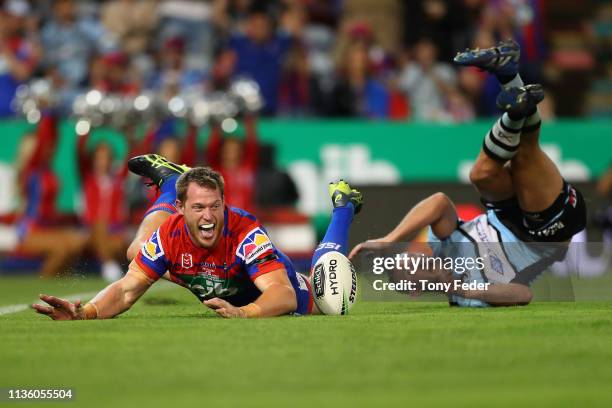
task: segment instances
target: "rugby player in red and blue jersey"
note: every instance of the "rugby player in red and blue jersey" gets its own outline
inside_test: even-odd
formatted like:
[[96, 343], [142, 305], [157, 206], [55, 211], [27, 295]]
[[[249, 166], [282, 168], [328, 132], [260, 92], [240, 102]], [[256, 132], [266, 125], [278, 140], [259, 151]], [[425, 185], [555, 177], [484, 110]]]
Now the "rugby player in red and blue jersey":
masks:
[[[185, 171], [179, 167], [173, 172], [166, 166], [161, 178], [161, 189], [167, 200], [174, 192], [178, 213], [169, 216], [144, 244], [130, 265], [128, 272], [123, 278], [107, 287], [84, 306], [51, 296], [41, 295], [41, 299], [51, 306], [33, 305], [36, 311], [57, 320], [110, 318], [126, 311], [162, 276], [189, 289], [204, 304], [223, 317], [267, 317], [291, 314], [306, 314], [315, 313], [311, 292], [307, 278], [297, 273], [288, 257], [276, 248], [270, 240], [263, 226], [250, 214], [240, 209], [225, 206], [223, 177], [209, 168], [198, 167], [186, 171], [177, 178], [177, 173]], [[362, 205], [362, 194], [342, 181], [330, 184], [329, 190], [334, 206], [331, 221], [323, 241], [316, 250], [312, 262], [313, 266], [325, 252], [336, 250], [346, 254], [349, 228], [354, 215]], [[131, 169], [144, 175], [156, 172], [161, 158], [148, 155], [133, 159]]]

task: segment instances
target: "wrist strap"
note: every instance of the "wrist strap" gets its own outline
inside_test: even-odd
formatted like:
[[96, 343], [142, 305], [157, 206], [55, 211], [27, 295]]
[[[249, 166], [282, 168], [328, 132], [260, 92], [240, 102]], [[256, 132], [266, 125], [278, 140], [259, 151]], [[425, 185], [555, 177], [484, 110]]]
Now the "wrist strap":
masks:
[[97, 306], [93, 303], [87, 303], [87, 304], [83, 306], [84, 319], [87, 320], [96, 319], [98, 316], [98, 311]]
[[246, 318], [256, 318], [261, 317], [261, 307], [255, 303], [251, 303], [247, 305], [239, 308], [244, 312]]

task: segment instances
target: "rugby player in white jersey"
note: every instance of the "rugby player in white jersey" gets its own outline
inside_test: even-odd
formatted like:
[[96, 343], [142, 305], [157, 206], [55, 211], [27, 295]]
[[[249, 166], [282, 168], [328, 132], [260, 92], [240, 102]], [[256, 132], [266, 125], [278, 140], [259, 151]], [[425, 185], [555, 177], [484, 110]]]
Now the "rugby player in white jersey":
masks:
[[408, 273], [391, 273], [391, 279], [426, 279], [436, 282], [448, 282], [458, 280], [469, 283], [489, 283], [485, 289], [459, 289], [448, 292], [451, 305], [478, 307], [524, 305], [531, 301], [532, 293], [528, 286], [546, 267], [564, 256], [572, 236], [584, 228], [586, 221], [586, 212], [584, 200], [578, 191], [564, 180], [556, 166], [540, 147], [539, 142], [541, 122], [536, 105], [545, 98], [541, 85], [524, 85], [518, 73], [520, 46], [510, 39], [488, 49], [466, 50], [455, 57], [454, 62], [459, 65], [477, 67], [496, 75], [502, 87], [496, 103], [504, 112], [485, 137], [481, 150], [470, 174], [470, 180], [479, 192], [487, 212], [465, 223], [457, 217], [453, 202], [444, 193], [437, 193], [425, 199], [412, 208], [396, 227], [384, 237], [364, 242], [356, 246], [348, 256], [353, 259], [366, 248], [380, 247], [381, 243], [405, 242], [411, 239], [424, 227], [430, 227], [429, 241], [433, 257], [482, 257], [484, 268], [473, 268], [460, 273], [438, 268]]

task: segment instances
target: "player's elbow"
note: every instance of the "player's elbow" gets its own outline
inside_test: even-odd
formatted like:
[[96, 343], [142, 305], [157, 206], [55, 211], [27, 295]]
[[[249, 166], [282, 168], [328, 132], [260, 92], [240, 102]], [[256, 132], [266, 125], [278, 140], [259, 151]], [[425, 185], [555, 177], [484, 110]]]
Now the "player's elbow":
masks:
[[292, 286], [283, 284], [274, 284], [275, 297], [277, 300], [278, 315], [286, 314], [294, 312], [297, 308], [297, 298], [296, 293]]
[[516, 304], [519, 306], [523, 306], [527, 305], [532, 301], [533, 295], [531, 291], [527, 286], [522, 286], [521, 284], [522, 288], [518, 291], [517, 296], [517, 300]]
[[284, 286], [286, 294], [285, 298], [286, 302], [285, 306], [286, 306], [287, 313], [291, 313], [297, 310], [297, 296], [295, 291], [292, 287]]
[[[506, 295], [505, 300], [501, 300], [499, 303], [500, 306], [523, 306], [527, 305], [531, 302], [533, 295], [529, 287], [525, 285], [521, 284], [510, 284], [510, 292]], [[491, 302], [494, 304], [496, 302]]]

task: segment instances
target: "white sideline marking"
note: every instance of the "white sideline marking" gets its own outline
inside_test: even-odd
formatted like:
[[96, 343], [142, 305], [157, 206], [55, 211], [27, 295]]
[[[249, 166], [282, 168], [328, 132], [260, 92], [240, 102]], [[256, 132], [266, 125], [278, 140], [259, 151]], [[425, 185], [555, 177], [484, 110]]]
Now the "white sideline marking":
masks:
[[27, 309], [30, 305], [20, 304], [15, 304], [17, 305], [12, 305], [1, 307], [0, 308], [0, 315], [4, 315], [14, 313], [20, 312]]
[[[37, 303], [41, 299], [36, 299], [31, 303], [27, 304], [19, 304], [11, 305], [0, 307], [0, 316], [3, 315], [15, 313], [20, 312], [29, 308], [32, 303]], [[78, 299], [92, 297], [98, 292], [86, 292], [84, 293], [79, 293], [66, 296], [62, 297], [68, 300], [73, 301]]]
[[[5, 306], [0, 307], [0, 316], [10, 314], [17, 313], [29, 309], [32, 303], [36, 303], [40, 301], [40, 299], [37, 299], [32, 302], [28, 304], [17, 304]], [[94, 292], [89, 292], [79, 293], [63, 296], [61, 297], [70, 301], [74, 301], [78, 299], [90, 298], [96, 295], [99, 291]], [[155, 286], [148, 290], [147, 293], [154, 292], [174, 287], [174, 285], [172, 285], [168, 282], [162, 281], [163, 282], [158, 282]]]

